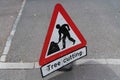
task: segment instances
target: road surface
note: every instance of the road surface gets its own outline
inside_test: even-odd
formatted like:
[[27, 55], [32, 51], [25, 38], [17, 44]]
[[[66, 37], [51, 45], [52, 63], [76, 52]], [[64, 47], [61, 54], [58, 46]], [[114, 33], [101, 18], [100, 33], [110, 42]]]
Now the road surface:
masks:
[[[16, 27], [15, 32], [11, 40], [10, 45], [9, 47], [5, 46], [5, 41], [8, 46], [6, 37], [12, 36], [8, 34], [9, 32], [13, 30], [12, 27], [7, 28], [7, 31], [3, 32], [1, 31], [5, 30], [1, 27], [0, 28], [0, 33], [5, 35], [5, 40], [2, 36], [4, 46], [3, 46], [2, 42], [0, 46], [2, 46], [0, 56], [1, 56], [0, 69], [1, 76], [0, 74], [0, 79], [5, 80], [34, 80], [32, 79], [38, 80], [42, 80], [42, 79], [38, 64], [40, 55], [43, 45], [44, 41], [51, 18], [52, 14], [55, 4], [60, 3], [62, 4], [78, 28], [87, 40], [88, 51], [88, 55], [85, 57], [75, 62], [74, 65], [73, 70], [69, 72], [61, 72], [63, 73], [57, 72], [53, 73], [47, 77], [45, 78], [48, 80], [67, 80], [65, 79], [72, 80], [120, 80], [120, 49], [120, 35], [119, 37], [120, 31], [120, 1], [118, 0], [73, 0], [75, 1], [69, 0], [50, 1], [42, 0], [23, 0], [23, 4], [21, 4], [21, 9], [20, 9], [18, 14], [20, 13], [19, 17], [15, 17], [18, 21], [16, 25], [14, 26]], [[13, 18], [13, 22], [10, 22], [10, 24], [14, 25], [15, 20]], [[16, 7], [17, 5], [19, 10], [19, 8], [20, 2], [18, 5], [16, 2]], [[8, 51], [5, 51], [5, 47], [7, 47]], [[9, 15], [5, 17], [9, 19]], [[1, 3], [3, 1], [0, 1], [0, 5]], [[9, 4], [11, 3], [8, 0]], [[19, 0], [15, 0], [18, 1], [19, 3]], [[4, 25], [6, 24], [1, 23]]]

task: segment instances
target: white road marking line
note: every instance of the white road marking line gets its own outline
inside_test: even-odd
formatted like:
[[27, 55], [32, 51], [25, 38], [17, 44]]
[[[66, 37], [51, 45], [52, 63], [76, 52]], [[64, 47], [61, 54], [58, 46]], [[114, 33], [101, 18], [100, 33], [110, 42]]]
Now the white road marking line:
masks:
[[4, 50], [0, 59], [0, 61], [5, 62], [6, 58], [5, 54], [6, 55], [7, 55], [9, 51], [11, 44], [13, 38], [16, 31], [17, 25], [20, 19], [25, 5], [26, 1], [27, 0], [24, 0], [22, 4], [21, 8], [16, 19], [14, 24], [13, 25], [12, 31], [11, 32], [6, 42]]
[[6, 58], [6, 55], [2, 55], [0, 59], [1, 62], [4, 62]]
[[[109, 58], [108, 60], [106, 59], [81, 59], [77, 60], [74, 64], [76, 65], [83, 64], [107, 64], [107, 60], [109, 63]], [[114, 58], [113, 61], [115, 62]]]
[[[40, 68], [39, 63], [40, 62], [33, 62], [23, 63], [19, 62], [21, 63], [10, 63], [0, 62], [0, 69], [31, 69]], [[120, 59], [80, 59], [76, 61], [75, 61], [74, 65], [77, 65], [86, 64], [84, 65], [88, 64], [92, 65], [97, 64], [103, 64], [107, 65], [105, 64], [110, 65], [119, 65], [120, 67]]]
[[107, 59], [106, 58], [107, 64], [120, 65], [120, 59]]
[[35, 66], [33, 67], [37, 68], [40, 68], [39, 62], [35, 62]]
[[0, 69], [33, 69], [34, 67], [34, 63], [0, 63]]
[[75, 64], [75, 65], [86, 64], [105, 64], [116, 65], [120, 65], [120, 59], [80, 59], [76, 61]]

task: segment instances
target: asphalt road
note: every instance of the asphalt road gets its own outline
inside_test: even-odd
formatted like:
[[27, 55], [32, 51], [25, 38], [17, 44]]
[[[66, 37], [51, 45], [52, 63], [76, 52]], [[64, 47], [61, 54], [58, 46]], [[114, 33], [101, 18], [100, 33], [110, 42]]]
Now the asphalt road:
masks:
[[2, 55], [3, 49], [4, 49], [7, 38], [8, 37], [10, 32], [12, 28], [12, 24], [13, 24], [15, 20], [19, 10], [20, 10], [20, 7], [22, 3], [22, 0], [0, 0], [0, 57]]
[[120, 38], [119, 33], [120, 35], [119, 29], [120, 31], [119, 25], [120, 15], [119, 10], [120, 12], [119, 5], [119, 0], [114, 1], [112, 0], [111, 1], [103, 0], [81, 1], [83, 0], [77, 1], [73, 1], [75, 2], [69, 1], [41, 1], [37, 0], [31, 1], [33, 0], [28, 0], [24, 8], [23, 13], [19, 22], [17, 26], [17, 29], [13, 40], [11, 45], [10, 50], [7, 56], [7, 62], [18, 62], [22, 60], [24, 62], [34, 61], [38, 61], [43, 44], [47, 31], [50, 21], [54, 7], [56, 3], [61, 2], [64, 7], [74, 22], [78, 28], [82, 33], [86, 39], [88, 44], [88, 56], [85, 58], [119, 58], [120, 56], [119, 52], [120, 52], [119, 46], [120, 48], [120, 44], [119, 42]]
[[[38, 62], [44, 41], [47, 31], [51, 18], [54, 7], [56, 3], [61, 3], [72, 19], [73, 21], [84, 36], [85, 37], [87, 41], [88, 51], [88, 55], [82, 59], [119, 59], [120, 57], [120, 42], [120, 38], [119, 34], [120, 34], [120, 5], [120, 0], [68, 0], [51, 1], [41, 0], [27, 0], [23, 10], [22, 15], [16, 29], [16, 32], [12, 41], [12, 43], [9, 51], [6, 58], [6, 63], [21, 62]], [[120, 65], [108, 64], [99, 64], [101, 63], [93, 64], [89, 64], [89, 61], [85, 63], [80, 65], [75, 65], [73, 71], [71, 71], [67, 73], [62, 73], [56, 76], [52, 77], [51, 77], [47, 80], [67, 80], [65, 79], [72, 80], [120, 80]], [[39, 69], [22, 70], [24, 69], [20, 70], [0, 70], [1, 76], [0, 74], [0, 79], [5, 80], [31, 80], [35, 79], [38, 80], [42, 80]]]

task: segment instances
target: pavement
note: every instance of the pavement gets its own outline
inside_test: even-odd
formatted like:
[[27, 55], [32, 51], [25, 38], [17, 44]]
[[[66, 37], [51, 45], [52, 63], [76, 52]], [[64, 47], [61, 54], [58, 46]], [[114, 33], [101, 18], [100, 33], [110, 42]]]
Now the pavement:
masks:
[[49, 77], [44, 78], [44, 80], [67, 80], [65, 79], [74, 80], [120, 80], [120, 48], [119, 50], [120, 45], [119, 41], [120, 39], [120, 35], [119, 37], [120, 31], [120, 22], [119, 24], [120, 18], [120, 1], [118, 0], [73, 0], [75, 1], [69, 0], [50, 1], [42, 0], [10, 0], [12, 1], [5, 0], [1, 0], [0, 3], [0, 57], [1, 55], [0, 60], [1, 60], [0, 65], [0, 79], [3, 80], [31, 80], [35, 79], [38, 80], [42, 80], [41, 74], [39, 69], [40, 67], [38, 64], [40, 56], [44, 41], [47, 31], [51, 18], [54, 7], [56, 3], [61, 3], [72, 19], [73, 21], [84, 36], [87, 41], [88, 50], [88, 54], [87, 56], [83, 58], [78, 60], [74, 63], [73, 70], [69, 72], [57, 72], [57, 71], [48, 76]]

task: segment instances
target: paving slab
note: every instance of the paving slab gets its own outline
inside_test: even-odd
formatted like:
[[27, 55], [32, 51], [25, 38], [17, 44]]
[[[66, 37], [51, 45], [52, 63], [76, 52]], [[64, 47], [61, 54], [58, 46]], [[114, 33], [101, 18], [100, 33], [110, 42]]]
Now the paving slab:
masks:
[[38, 69], [28, 70], [30, 69], [26, 70], [22, 69], [24, 70], [0, 70], [0, 80], [43, 80], [40, 74], [40, 70]]
[[69, 72], [55, 72], [44, 78], [41, 77], [40, 69], [39, 68], [37, 69], [20, 69], [16, 70], [18, 69], [8, 70], [10, 69], [6, 70], [0, 70], [0, 75], [1, 73], [0, 78], [2, 80], [68, 80], [66, 79], [73, 80], [120, 80], [120, 65], [114, 65], [98, 64], [99, 63], [95, 64], [87, 64], [88, 63], [90, 62], [86, 62], [86, 64], [85, 64], [78, 65], [74, 65], [73, 70]]
[[73, 71], [66, 73], [68, 72], [64, 73], [61, 74], [48, 79], [49, 80], [62, 80], [60, 79], [65, 80], [119, 80], [120, 78], [119, 74], [120, 76], [120, 71], [117, 71], [120, 69], [119, 66], [113, 65], [106, 65], [96, 64], [98, 65], [95, 64], [93, 65], [84, 65], [74, 66], [74, 67]]

